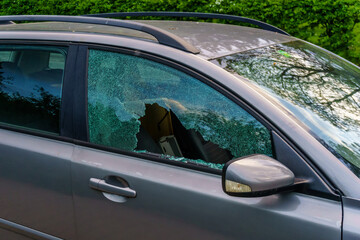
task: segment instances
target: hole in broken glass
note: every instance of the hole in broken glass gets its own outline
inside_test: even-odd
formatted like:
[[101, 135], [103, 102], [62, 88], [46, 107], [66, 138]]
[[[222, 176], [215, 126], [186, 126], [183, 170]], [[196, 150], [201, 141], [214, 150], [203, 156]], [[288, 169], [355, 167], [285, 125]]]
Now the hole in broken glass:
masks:
[[226, 162], [236, 157], [243, 156], [259, 152], [270, 155], [267, 150], [270, 143], [266, 129], [258, 127], [257, 121], [244, 121], [233, 119], [227, 119], [209, 110], [197, 111], [186, 110], [182, 112], [175, 108], [171, 109], [162, 107], [158, 103], [146, 104], [142, 103], [144, 107], [143, 111], [131, 111], [135, 114], [126, 113], [130, 115], [127, 119], [119, 117], [114, 108], [110, 107], [105, 107], [103, 104], [97, 103], [95, 105], [89, 104], [89, 112], [97, 115], [90, 115], [90, 126], [98, 126], [95, 128], [90, 128], [90, 134], [92, 142], [96, 142], [126, 150], [133, 151], [140, 153], [154, 153], [161, 157], [171, 160], [205, 166], [216, 169], [222, 169]]
[[136, 151], [144, 150], [147, 152], [156, 153], [171, 160], [194, 163], [201, 165], [209, 165], [214, 168], [221, 169], [224, 163], [233, 158], [233, 156], [229, 150], [221, 148], [219, 145], [210, 141], [206, 141], [200, 133], [194, 129], [191, 128], [187, 129], [181, 122], [174, 112], [163, 108], [156, 103], [154, 104], [146, 104], [145, 115], [138, 119], [141, 123], [137, 137], [137, 144]]

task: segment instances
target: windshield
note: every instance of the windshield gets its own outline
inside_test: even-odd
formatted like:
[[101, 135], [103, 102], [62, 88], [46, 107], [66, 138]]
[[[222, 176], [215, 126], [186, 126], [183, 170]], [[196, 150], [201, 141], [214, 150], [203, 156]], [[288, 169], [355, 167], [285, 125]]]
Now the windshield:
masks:
[[245, 77], [268, 92], [310, 129], [312, 133], [318, 139], [353, 171], [360, 178], [360, 75], [360, 69], [348, 62], [336, 56], [310, 44], [300, 41], [294, 41], [255, 49], [220, 58], [212, 61], [229, 71]]

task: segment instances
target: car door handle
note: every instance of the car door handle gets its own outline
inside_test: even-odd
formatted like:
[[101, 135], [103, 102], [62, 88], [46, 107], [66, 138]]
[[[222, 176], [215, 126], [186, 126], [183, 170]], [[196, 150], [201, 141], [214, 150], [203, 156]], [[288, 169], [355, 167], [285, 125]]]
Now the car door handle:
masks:
[[108, 193], [122, 196], [131, 198], [135, 198], [136, 196], [136, 191], [135, 191], [128, 187], [121, 187], [111, 184], [107, 183], [105, 180], [94, 178], [90, 178], [89, 183], [89, 185], [91, 188], [99, 191]]

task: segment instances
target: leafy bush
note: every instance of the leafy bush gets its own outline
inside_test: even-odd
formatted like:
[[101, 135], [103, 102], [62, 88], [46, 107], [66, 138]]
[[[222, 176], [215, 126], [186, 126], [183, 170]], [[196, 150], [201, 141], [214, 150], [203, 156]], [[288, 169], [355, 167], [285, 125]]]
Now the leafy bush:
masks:
[[359, 65], [360, 61], [360, 15], [360, 1], [356, 0], [257, 0], [250, 1], [246, 0], [142, 0], [135, 1], [131, 0], [45, 0], [2, 0], [0, 3], [0, 15], [39, 14], [68, 15], [76, 15], [109, 12], [142, 11], [183, 11], [206, 12], [240, 15], [252, 18], [272, 24], [286, 31], [292, 35], [319, 45], [344, 57]]
[[360, 64], [360, 43], [359, 39], [360, 29], [359, 23], [360, 17], [360, 1], [356, 0], [324, 0], [320, 1], [316, 0], [272, 0], [236, 1], [224, 0], [213, 4], [219, 6], [219, 12], [230, 14], [241, 15], [260, 20], [274, 25], [286, 31], [292, 35], [321, 46], [342, 56], [352, 61], [357, 64]]

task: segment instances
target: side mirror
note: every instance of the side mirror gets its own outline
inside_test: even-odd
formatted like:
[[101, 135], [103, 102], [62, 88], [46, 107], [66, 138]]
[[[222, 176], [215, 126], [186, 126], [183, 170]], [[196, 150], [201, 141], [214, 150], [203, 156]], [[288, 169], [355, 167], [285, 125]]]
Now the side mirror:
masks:
[[299, 183], [295, 183], [295, 177], [292, 171], [276, 160], [265, 155], [256, 154], [258, 155], [252, 155], [244, 158], [236, 159], [227, 163], [223, 169], [222, 181], [222, 185], [224, 192], [232, 196], [249, 197], [256, 197], [265, 196], [281, 192], [292, 190]]

